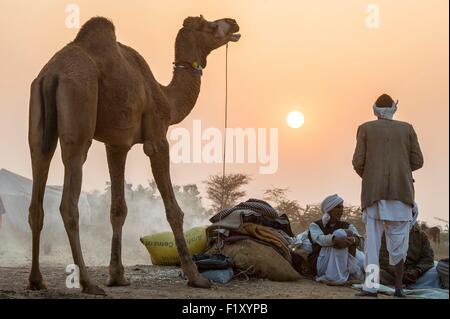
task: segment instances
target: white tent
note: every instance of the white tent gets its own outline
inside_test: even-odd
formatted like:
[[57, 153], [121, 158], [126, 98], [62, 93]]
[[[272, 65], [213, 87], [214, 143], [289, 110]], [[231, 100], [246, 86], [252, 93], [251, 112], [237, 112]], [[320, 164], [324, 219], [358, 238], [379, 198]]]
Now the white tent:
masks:
[[[3, 204], [4, 212], [3, 219], [18, 230], [26, 232], [30, 231], [28, 220], [28, 209], [31, 201], [32, 181], [29, 179], [16, 174], [5, 169], [0, 169], [0, 197]], [[45, 191], [44, 200], [44, 227], [47, 229], [62, 229], [63, 223], [59, 210], [62, 194], [62, 186], [47, 186]], [[86, 193], [81, 193], [79, 202], [80, 224], [91, 225], [91, 210]]]

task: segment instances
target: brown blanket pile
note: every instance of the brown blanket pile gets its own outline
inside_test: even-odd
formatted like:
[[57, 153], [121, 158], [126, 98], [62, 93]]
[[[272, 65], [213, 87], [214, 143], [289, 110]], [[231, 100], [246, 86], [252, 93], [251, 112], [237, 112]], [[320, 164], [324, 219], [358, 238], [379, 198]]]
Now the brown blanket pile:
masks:
[[[286, 215], [278, 216], [272, 212], [276, 211], [266, 202], [259, 200], [250, 200], [224, 212], [220, 212], [210, 220], [216, 221], [207, 228], [209, 253], [220, 253], [233, 259], [237, 269], [261, 278], [265, 278], [276, 281], [285, 281], [296, 280], [302, 277], [293, 267], [290, 245], [293, 237], [288, 219]], [[252, 209], [253, 205], [258, 209]]]

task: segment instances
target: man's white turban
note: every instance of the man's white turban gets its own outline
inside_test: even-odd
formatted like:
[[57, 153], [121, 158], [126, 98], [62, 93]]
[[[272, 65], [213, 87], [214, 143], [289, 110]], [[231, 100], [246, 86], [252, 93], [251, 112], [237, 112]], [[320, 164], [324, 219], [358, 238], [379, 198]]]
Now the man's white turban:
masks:
[[393, 119], [394, 114], [396, 113], [397, 109], [398, 100], [395, 102], [393, 102], [391, 107], [384, 108], [378, 107], [375, 103], [373, 106], [374, 116], [375, 114], [378, 118], [387, 119]]
[[329, 212], [334, 208], [339, 205], [343, 203], [344, 201], [341, 197], [336, 194], [327, 197], [322, 201], [321, 206], [321, 210], [323, 214], [322, 220], [324, 227], [329, 222], [330, 218]]

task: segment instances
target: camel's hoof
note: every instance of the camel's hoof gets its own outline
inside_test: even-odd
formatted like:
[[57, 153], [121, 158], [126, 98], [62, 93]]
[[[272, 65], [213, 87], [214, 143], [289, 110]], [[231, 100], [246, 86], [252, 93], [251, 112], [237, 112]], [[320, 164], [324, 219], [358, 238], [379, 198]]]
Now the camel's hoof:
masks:
[[188, 285], [191, 287], [200, 288], [211, 288], [211, 283], [209, 279], [199, 274], [191, 281], [188, 281]]
[[43, 280], [30, 280], [27, 289], [30, 290], [36, 291], [43, 290], [47, 290], [47, 286]]
[[130, 285], [130, 281], [129, 281], [122, 275], [123, 276], [113, 277], [109, 277], [107, 284], [107, 286], [112, 287], [124, 286], [128, 286]]
[[105, 291], [101, 288], [96, 285], [92, 284], [89, 285], [84, 288], [83, 286], [82, 292], [87, 294], [94, 295], [106, 295]]

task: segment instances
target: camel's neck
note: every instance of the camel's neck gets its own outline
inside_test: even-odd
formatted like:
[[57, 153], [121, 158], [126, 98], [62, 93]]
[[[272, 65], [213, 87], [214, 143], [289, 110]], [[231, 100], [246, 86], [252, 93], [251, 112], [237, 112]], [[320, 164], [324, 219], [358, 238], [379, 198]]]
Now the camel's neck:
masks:
[[165, 89], [170, 105], [171, 111], [171, 119], [170, 124], [172, 125], [180, 122], [187, 117], [194, 107], [200, 92], [201, 80], [201, 75], [193, 70], [186, 68], [187, 69], [176, 68], [174, 71], [172, 80], [168, 86]]
[[[177, 124], [187, 117], [194, 107], [200, 92], [201, 79], [201, 75], [188, 66], [183, 68], [178, 67], [174, 70], [172, 80], [169, 85], [163, 88], [165, 94], [169, 101], [171, 112], [171, 119], [170, 124]], [[206, 58], [210, 51], [198, 47], [195, 32], [186, 28], [182, 28], [178, 34], [175, 43], [175, 62], [188, 65], [195, 62], [199, 63], [202, 67], [206, 67]]]

